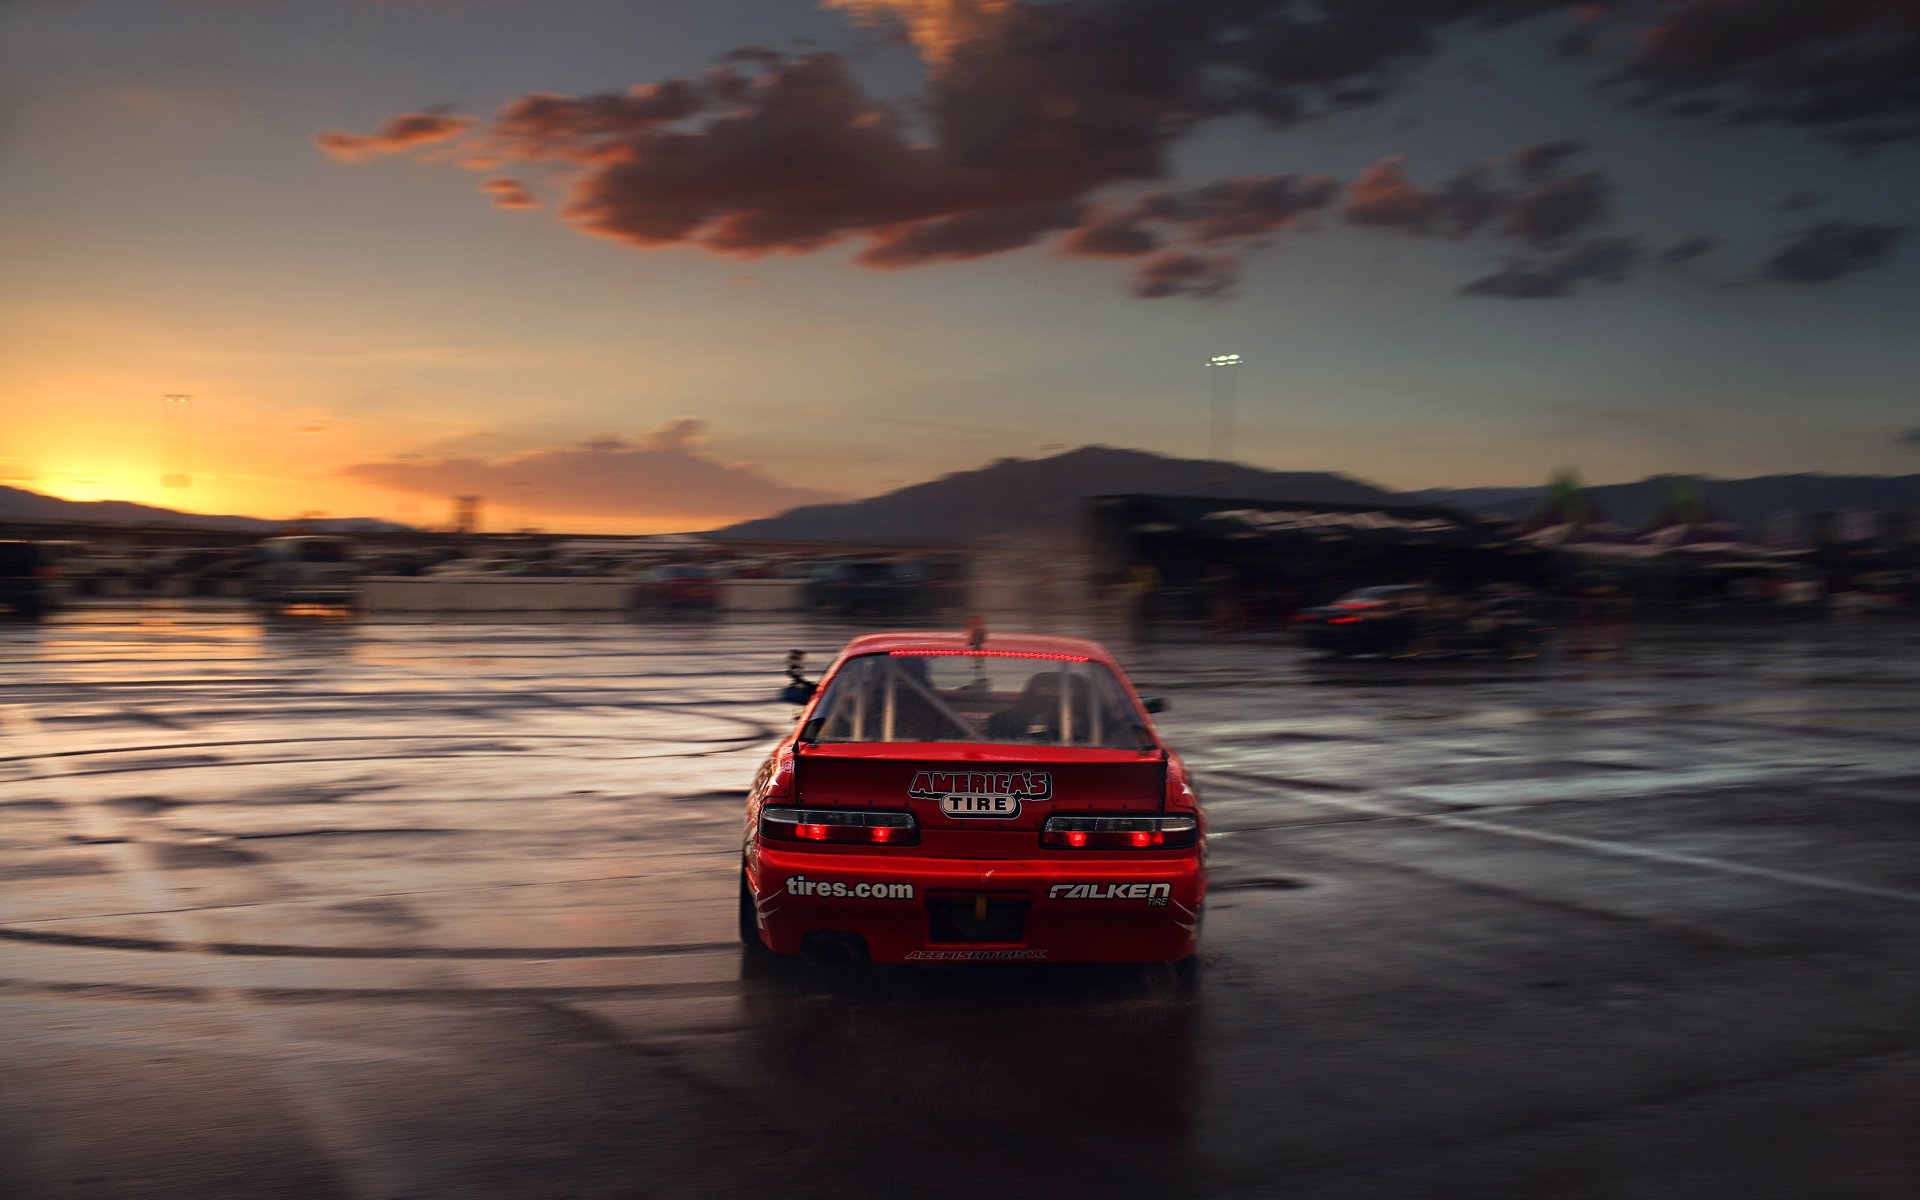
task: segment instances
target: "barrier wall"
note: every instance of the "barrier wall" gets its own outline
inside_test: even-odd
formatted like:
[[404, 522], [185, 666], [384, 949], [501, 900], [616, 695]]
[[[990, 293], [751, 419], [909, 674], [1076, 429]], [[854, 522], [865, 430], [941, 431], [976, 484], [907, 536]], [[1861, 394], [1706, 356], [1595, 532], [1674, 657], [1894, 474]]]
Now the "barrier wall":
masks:
[[[629, 608], [636, 583], [631, 579], [592, 577], [514, 577], [483, 579], [424, 576], [418, 577], [364, 577], [360, 582], [360, 605], [367, 612], [617, 611]], [[799, 607], [805, 583], [797, 580], [747, 579], [722, 582], [719, 605], [728, 611], [781, 611]]]
[[366, 612], [401, 611], [612, 611], [626, 608], [634, 586], [630, 580], [610, 578], [541, 577], [513, 577], [489, 579], [465, 579], [425, 576], [421, 577], [364, 577], [360, 582], [360, 605]]
[[805, 582], [801, 580], [775, 579], [736, 579], [723, 582], [721, 598], [722, 607], [731, 611], [784, 611], [802, 608]]
[[80, 577], [64, 580], [60, 593], [67, 599], [134, 599], [157, 598], [171, 599], [186, 598], [243, 598], [251, 594], [251, 585], [246, 579], [220, 579], [216, 580], [165, 578], [151, 580], [116, 577]]

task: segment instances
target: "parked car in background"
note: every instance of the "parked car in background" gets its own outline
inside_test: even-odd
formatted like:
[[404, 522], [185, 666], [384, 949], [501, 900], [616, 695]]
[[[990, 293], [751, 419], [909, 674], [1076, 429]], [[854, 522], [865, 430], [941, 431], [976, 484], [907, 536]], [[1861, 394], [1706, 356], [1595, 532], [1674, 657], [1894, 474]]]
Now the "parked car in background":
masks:
[[354, 541], [344, 537], [325, 535], [293, 535], [267, 539], [255, 546], [254, 600], [271, 611], [295, 605], [351, 606], [357, 603], [359, 566]]
[[669, 564], [648, 569], [635, 585], [632, 595], [632, 607], [678, 613], [709, 613], [718, 610], [721, 598], [721, 583], [708, 568], [690, 564]]
[[1428, 584], [1367, 587], [1350, 592], [1329, 604], [1305, 609], [1295, 616], [1305, 646], [1333, 657], [1378, 656], [1403, 658], [1452, 655], [1475, 655], [1522, 659], [1538, 656], [1554, 632], [1530, 594], [1498, 586], [1471, 593], [1461, 593]]
[[0, 540], [0, 616], [29, 621], [38, 620], [59, 604], [59, 570], [52, 558], [39, 543], [21, 540]]
[[901, 561], [896, 567], [896, 575], [912, 589], [911, 610], [921, 612], [938, 612], [960, 607], [965, 604], [967, 593], [967, 571], [964, 559], [950, 556], [928, 556]]
[[846, 616], [897, 616], [920, 610], [930, 595], [920, 587], [915, 571], [895, 562], [877, 559], [835, 559], [814, 563], [808, 567], [803, 599], [806, 608]]

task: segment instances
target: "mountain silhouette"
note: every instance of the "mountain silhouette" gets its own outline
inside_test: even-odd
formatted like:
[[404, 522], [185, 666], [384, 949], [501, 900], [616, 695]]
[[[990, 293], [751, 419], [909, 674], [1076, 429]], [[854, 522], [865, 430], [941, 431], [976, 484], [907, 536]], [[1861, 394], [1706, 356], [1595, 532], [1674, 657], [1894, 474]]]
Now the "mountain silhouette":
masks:
[[775, 516], [746, 521], [713, 532], [712, 537], [880, 543], [956, 542], [998, 536], [1040, 540], [1067, 540], [1079, 534], [1088, 498], [1101, 495], [1141, 493], [1355, 504], [1404, 503], [1398, 495], [1334, 472], [1272, 472], [1240, 464], [1226, 465], [1095, 445], [1040, 459], [1006, 459], [864, 500], [800, 507]]
[[266, 519], [232, 515], [196, 514], [127, 501], [71, 501], [16, 487], [0, 485], [0, 518], [35, 521], [70, 521], [116, 524], [159, 525], [234, 532], [256, 532], [265, 535], [278, 533], [295, 524], [316, 533], [408, 532], [412, 527], [371, 518]]

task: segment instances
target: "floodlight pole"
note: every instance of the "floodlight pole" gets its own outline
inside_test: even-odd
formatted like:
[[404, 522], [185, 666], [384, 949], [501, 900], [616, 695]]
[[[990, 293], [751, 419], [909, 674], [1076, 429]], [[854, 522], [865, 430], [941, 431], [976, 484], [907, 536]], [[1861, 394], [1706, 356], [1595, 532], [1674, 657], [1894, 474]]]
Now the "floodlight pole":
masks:
[[1225, 492], [1229, 481], [1233, 448], [1237, 369], [1243, 360], [1240, 354], [1213, 355], [1209, 360], [1211, 397], [1209, 420], [1208, 459], [1213, 464], [1214, 484]]
[[190, 394], [170, 393], [161, 397], [163, 407], [162, 450], [162, 485], [169, 495], [184, 499], [189, 493], [192, 477], [190, 417], [190, 405], [193, 398]]

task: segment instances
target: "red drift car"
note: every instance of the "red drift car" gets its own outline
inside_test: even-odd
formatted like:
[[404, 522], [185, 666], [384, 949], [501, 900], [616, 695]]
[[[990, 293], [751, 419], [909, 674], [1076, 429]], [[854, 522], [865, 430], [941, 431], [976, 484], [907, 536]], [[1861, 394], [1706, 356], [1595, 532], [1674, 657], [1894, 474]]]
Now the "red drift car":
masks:
[[1184, 960], [1197, 948], [1205, 890], [1204, 816], [1182, 760], [1161, 743], [1146, 714], [1164, 706], [1139, 698], [1109, 653], [1093, 642], [1066, 637], [985, 636], [978, 633], [875, 633], [850, 642], [817, 687], [796, 679], [787, 695], [805, 705], [796, 728], [760, 767], [748, 801], [740, 893], [740, 937], [776, 952], [891, 963], [967, 961], [1140, 962]]

